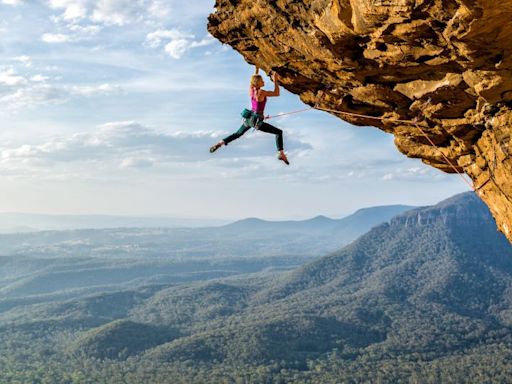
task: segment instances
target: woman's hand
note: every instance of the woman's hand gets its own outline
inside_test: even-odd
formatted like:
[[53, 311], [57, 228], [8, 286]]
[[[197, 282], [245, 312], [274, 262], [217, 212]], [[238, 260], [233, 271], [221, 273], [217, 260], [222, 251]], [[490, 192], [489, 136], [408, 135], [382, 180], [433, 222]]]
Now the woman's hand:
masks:
[[278, 82], [280, 78], [278, 74], [274, 71], [271, 71], [268, 75], [273, 80], [274, 84], [274, 90], [272, 91], [259, 90], [259, 94], [262, 98], [267, 97], [272, 97], [279, 96], [280, 94], [279, 86]]

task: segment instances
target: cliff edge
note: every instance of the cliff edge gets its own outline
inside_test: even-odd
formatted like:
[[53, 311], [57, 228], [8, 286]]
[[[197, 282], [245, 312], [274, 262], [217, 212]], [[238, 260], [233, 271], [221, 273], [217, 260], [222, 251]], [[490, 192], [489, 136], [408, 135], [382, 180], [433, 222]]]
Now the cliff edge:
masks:
[[[208, 29], [213, 36], [237, 50], [249, 64], [257, 65], [265, 71], [276, 70], [282, 78], [282, 85], [289, 91], [298, 95], [304, 103], [317, 106], [355, 125], [376, 127], [394, 135], [397, 148], [407, 156], [420, 159], [427, 164], [449, 173], [456, 172], [432, 144], [439, 148], [459, 172], [463, 172], [471, 178], [480, 197], [489, 207], [501, 231], [512, 241], [512, 168], [510, 139], [512, 118], [512, 0], [495, 1], [489, 0], [281, 0], [274, 1], [251, 0], [216, 0], [215, 11], [209, 18]], [[342, 115], [334, 111], [346, 112], [381, 118], [381, 120], [357, 116]], [[415, 124], [405, 122], [417, 119], [428, 139]]]

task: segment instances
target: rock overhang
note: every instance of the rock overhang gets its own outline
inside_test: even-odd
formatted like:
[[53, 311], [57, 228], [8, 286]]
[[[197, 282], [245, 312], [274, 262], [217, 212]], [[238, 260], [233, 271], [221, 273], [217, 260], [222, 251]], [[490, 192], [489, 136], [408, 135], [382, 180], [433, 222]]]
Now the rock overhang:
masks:
[[[473, 181], [475, 190], [489, 207], [501, 231], [512, 241], [512, 164], [511, 160], [512, 86], [512, 0], [498, 2], [487, 0], [280, 0], [273, 1], [248, 0], [216, 0], [216, 12], [210, 15], [208, 29], [213, 36], [237, 50], [247, 62], [267, 72], [274, 70], [278, 72], [286, 89], [298, 95], [304, 103], [318, 106], [355, 125], [374, 126], [394, 135], [397, 148], [407, 156], [421, 159], [425, 163], [446, 172], [465, 172]], [[417, 126], [405, 122], [418, 119], [428, 140]], [[355, 115], [342, 115], [333, 111], [349, 112]], [[356, 115], [383, 118], [379, 120]]]

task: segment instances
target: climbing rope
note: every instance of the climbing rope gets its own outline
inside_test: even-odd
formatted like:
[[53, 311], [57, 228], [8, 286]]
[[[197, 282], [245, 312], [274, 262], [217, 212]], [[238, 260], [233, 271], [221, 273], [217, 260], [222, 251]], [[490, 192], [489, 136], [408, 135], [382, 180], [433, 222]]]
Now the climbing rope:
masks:
[[[293, 114], [305, 112], [314, 109], [341, 115], [381, 121], [386, 121], [394, 123], [402, 123], [412, 125], [414, 125], [426, 139], [430, 144], [443, 158], [446, 162], [469, 187], [476, 193], [480, 195], [481, 194], [481, 190], [490, 180], [494, 183], [498, 189], [508, 200], [512, 202], [512, 199], [501, 189], [494, 176], [494, 172], [489, 168], [489, 179], [476, 188], [450, 160], [444, 153], [432, 140], [421, 127], [416, 119], [410, 120], [395, 119], [387, 117], [379, 117], [330, 109], [319, 107], [317, 103], [312, 107], [273, 115], [269, 115], [265, 117], [265, 120], [271, 119]], [[494, 162], [494, 169], [496, 166], [496, 156]]]
[[407, 120], [395, 119], [383, 117], [378, 117], [355, 113], [336, 110], [319, 107], [316, 103], [314, 106], [309, 108], [288, 112], [278, 114], [270, 116], [266, 116], [265, 119], [266, 120], [283, 116], [293, 114], [299, 113], [315, 109], [347, 116], [354, 117], [384, 121], [388, 121], [398, 123], [402, 123], [414, 125], [434, 148], [440, 153], [443, 158], [447, 163], [471, 189], [475, 192], [480, 193], [466, 177], [459, 170], [449, 159], [443, 152], [431, 139], [426, 133], [419, 125], [417, 120]]
[[287, 112], [274, 115], [268, 115], [263, 118], [266, 120], [267, 120], [288, 115], [299, 113], [311, 110], [316, 108], [316, 106], [312, 107], [311, 107], [303, 109]]
[[417, 121], [414, 121], [414, 125], [418, 128], [423, 135], [429, 142], [442, 156], [445, 160], [457, 173], [468, 185], [473, 191], [479, 193], [472, 183], [460, 172], [458, 170], [448, 158], [435, 144], [431, 139], [418, 124]]

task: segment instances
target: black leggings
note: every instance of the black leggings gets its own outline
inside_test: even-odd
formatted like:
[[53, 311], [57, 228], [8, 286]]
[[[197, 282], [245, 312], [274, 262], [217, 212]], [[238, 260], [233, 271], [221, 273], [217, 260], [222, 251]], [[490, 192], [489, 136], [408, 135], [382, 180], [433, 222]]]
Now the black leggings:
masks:
[[[276, 146], [279, 151], [283, 150], [283, 134], [282, 130], [271, 125], [265, 122], [264, 121], [258, 129], [260, 131], [276, 135]], [[239, 128], [239, 130], [223, 139], [225, 145], [237, 139], [247, 132], [251, 127], [244, 124]]]

